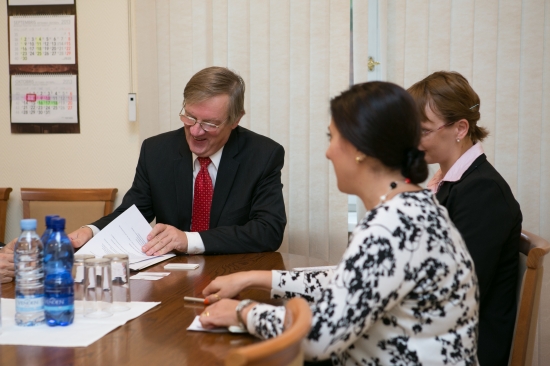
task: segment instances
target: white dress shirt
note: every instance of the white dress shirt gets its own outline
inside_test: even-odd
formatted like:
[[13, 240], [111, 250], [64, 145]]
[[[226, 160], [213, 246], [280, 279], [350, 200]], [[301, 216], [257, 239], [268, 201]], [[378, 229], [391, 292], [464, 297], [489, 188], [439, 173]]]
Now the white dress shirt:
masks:
[[[188, 247], [187, 254], [199, 254], [204, 253], [205, 249], [204, 244], [200, 235], [198, 232], [183, 232], [187, 235]], [[210, 156], [211, 162], [208, 167], [208, 171], [212, 181], [212, 186], [215, 187], [216, 180], [220, 162], [223, 150], [223, 145], [222, 148]], [[193, 166], [193, 187], [194, 187], [196, 178], [200, 170], [200, 164], [198, 160], [198, 156], [192, 152]], [[96, 226], [92, 225], [85, 225], [92, 230], [94, 236], [98, 234], [100, 230]], [[194, 198], [194, 189], [193, 190], [193, 200]]]

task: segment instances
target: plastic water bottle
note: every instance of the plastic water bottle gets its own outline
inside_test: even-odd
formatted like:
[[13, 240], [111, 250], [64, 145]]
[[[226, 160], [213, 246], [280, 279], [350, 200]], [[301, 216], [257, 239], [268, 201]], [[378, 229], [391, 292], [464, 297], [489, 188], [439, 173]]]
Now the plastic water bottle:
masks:
[[56, 215], [47, 215], [45, 218], [46, 229], [45, 230], [41, 237], [41, 240], [44, 245], [45, 245], [53, 230], [52, 229], [52, 224], [51, 222], [53, 218], [58, 217], [60, 216]]
[[44, 253], [45, 274], [44, 291], [45, 295], [44, 304], [45, 315], [46, 321], [49, 326], [66, 326], [73, 323], [74, 315], [74, 282], [72, 276], [72, 271], [74, 256], [74, 251], [71, 242], [64, 231], [65, 227], [65, 219], [59, 217], [51, 219], [52, 227], [52, 233], [45, 244]]
[[15, 277], [15, 298], [16, 308], [15, 321], [17, 325], [24, 326], [32, 326], [44, 322], [44, 288], [43, 257], [43, 245], [36, 231], [36, 219], [25, 219], [20, 222], [22, 232], [15, 246], [14, 253]]

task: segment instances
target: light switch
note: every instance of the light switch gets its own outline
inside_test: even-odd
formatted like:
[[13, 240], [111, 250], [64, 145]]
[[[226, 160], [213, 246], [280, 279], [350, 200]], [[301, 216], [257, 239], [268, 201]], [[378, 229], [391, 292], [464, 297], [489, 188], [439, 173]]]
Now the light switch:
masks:
[[136, 93], [129, 93], [128, 96], [128, 115], [129, 121], [133, 122], [136, 121], [137, 112], [136, 101]]

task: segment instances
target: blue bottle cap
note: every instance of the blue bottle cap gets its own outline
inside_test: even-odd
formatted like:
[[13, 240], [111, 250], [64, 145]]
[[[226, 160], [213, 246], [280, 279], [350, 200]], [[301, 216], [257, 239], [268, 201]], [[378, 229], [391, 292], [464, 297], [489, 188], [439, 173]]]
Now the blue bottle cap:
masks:
[[64, 218], [58, 217], [54, 217], [56, 218], [52, 218], [51, 225], [52, 223], [52, 228], [54, 231], [58, 231], [66, 229], [65, 228], [65, 224], [66, 220]]
[[20, 222], [20, 223], [21, 230], [36, 230], [37, 222], [37, 220], [35, 219], [22, 219]]
[[59, 215], [47, 215], [45, 218], [45, 223], [47, 228], [51, 228], [51, 222], [52, 218], [59, 217]]

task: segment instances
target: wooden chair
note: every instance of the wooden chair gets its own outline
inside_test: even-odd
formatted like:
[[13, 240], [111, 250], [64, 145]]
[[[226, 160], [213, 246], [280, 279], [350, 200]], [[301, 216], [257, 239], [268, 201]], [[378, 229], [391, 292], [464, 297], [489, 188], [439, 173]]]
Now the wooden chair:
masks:
[[225, 361], [225, 366], [233, 366], [256, 365], [266, 366], [285, 365], [294, 366], [298, 365], [303, 366], [303, 352], [301, 348], [302, 339], [308, 334], [311, 326], [312, 315], [308, 304], [304, 299], [298, 298], [292, 298], [286, 305], [285, 329], [282, 335], [265, 341], [244, 347], [238, 348], [230, 352]]
[[45, 228], [45, 224], [44, 219], [46, 215], [56, 214], [66, 219], [66, 232], [69, 233], [84, 225], [91, 223], [113, 211], [114, 200], [118, 189], [114, 188], [104, 189], [57, 189], [35, 188], [21, 188], [21, 196], [23, 203], [23, 218], [37, 218], [37, 232], [42, 233]]
[[550, 250], [550, 243], [546, 240], [523, 229], [520, 241], [520, 253], [527, 255], [526, 264], [526, 268], [522, 278], [520, 294], [515, 328], [509, 365], [514, 366], [527, 366], [532, 364], [534, 345], [536, 333], [539, 308], [541, 287], [543, 275], [543, 261], [544, 257]]
[[0, 188], [0, 242], [4, 242], [5, 236], [6, 215], [7, 213], [7, 202], [9, 198], [10, 193], [12, 190], [12, 188]]

